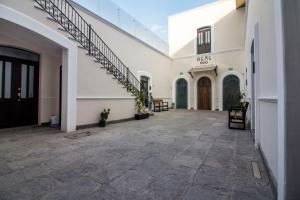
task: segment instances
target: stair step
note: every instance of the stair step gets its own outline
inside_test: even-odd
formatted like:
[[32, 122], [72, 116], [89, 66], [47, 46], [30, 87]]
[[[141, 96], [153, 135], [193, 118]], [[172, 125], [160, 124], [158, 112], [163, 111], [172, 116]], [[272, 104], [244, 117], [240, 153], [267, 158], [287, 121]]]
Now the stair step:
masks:
[[58, 22], [50, 16], [48, 16], [47, 19], [54, 22]]

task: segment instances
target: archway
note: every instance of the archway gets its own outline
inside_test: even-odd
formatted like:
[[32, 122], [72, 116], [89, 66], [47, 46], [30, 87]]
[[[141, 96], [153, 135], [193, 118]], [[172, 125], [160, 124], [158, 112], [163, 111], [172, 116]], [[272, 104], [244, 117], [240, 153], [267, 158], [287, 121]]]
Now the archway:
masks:
[[199, 79], [197, 85], [197, 104], [198, 110], [211, 110], [212, 105], [211, 100], [212, 102], [212, 89], [211, 84], [212, 86], [211, 80], [207, 77], [203, 77]]
[[227, 75], [223, 80], [223, 109], [224, 111], [229, 109], [232, 106], [236, 106], [239, 104], [240, 98], [240, 81], [238, 77], [234, 75]]
[[185, 79], [181, 78], [176, 81], [176, 108], [181, 109], [187, 109], [187, 103], [188, 105], [187, 98], [187, 81]]
[[146, 76], [141, 76], [140, 78], [140, 82], [142, 87], [140, 87], [144, 89], [145, 101], [145, 107], [149, 107], [149, 97], [150, 99], [149, 92], [149, 80], [150, 78]]

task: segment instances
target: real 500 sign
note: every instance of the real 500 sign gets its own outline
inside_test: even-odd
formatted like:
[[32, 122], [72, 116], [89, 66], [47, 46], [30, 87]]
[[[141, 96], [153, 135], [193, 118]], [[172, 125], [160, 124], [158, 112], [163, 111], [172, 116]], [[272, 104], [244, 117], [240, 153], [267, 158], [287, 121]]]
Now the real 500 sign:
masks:
[[205, 55], [207, 56], [203, 56], [197, 57], [197, 62], [200, 62], [201, 65], [206, 65], [213, 64], [213, 60], [214, 60], [212, 56], [210, 55]]

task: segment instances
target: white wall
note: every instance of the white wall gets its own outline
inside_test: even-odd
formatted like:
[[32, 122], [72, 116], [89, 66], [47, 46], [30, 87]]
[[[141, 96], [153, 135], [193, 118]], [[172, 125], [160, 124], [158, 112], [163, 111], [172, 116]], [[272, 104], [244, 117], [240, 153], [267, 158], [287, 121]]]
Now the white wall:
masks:
[[169, 17], [168, 21], [169, 31], [170, 56], [174, 58], [196, 55], [197, 29], [206, 26], [211, 26], [212, 30], [212, 52], [216, 52], [221, 51], [235, 49], [240, 49], [244, 47], [244, 39], [245, 13], [243, 8], [236, 10], [235, 0], [220, 0], [213, 3], [198, 7]]
[[[237, 76], [240, 80], [240, 88], [241, 92], [245, 92], [245, 76], [246, 72], [244, 48], [245, 36], [245, 27], [246, 21], [245, 8], [236, 9], [235, 0], [221, 0], [213, 3], [198, 7], [169, 17], [169, 35], [170, 55], [173, 59], [171, 72], [173, 85], [173, 103], [176, 99], [175, 97], [176, 89], [174, 81], [183, 75], [187, 79], [189, 84], [188, 101], [188, 109], [192, 108], [197, 109], [197, 80], [204, 75], [211, 78], [212, 83], [212, 110], [223, 110], [223, 88], [222, 86], [224, 77], [232, 74]], [[211, 26], [211, 33], [212, 37], [211, 44], [211, 53], [197, 55], [197, 29], [204, 26]], [[211, 56], [212, 60], [209, 64], [217, 66], [217, 77], [214, 72], [202, 72], [194, 74], [193, 79], [188, 72], [192, 67], [206, 67], [196, 59], [203, 56]]]
[[256, 56], [255, 54], [256, 70], [255, 76], [256, 82], [256, 100], [255, 98], [256, 105], [250, 105], [256, 109], [255, 133], [256, 132], [255, 138], [256, 144], [260, 146], [267, 160], [269, 166], [276, 182], [278, 176], [277, 171], [277, 116], [277, 76], [276, 71], [277, 67], [276, 52], [275, 14], [272, 0], [259, 1], [261, 0], [253, 0], [248, 2], [248, 10], [246, 36], [246, 45], [245, 49], [248, 72], [247, 80], [248, 79], [247, 95], [251, 100], [251, 52], [250, 52], [252, 40], [255, 39], [255, 46]]

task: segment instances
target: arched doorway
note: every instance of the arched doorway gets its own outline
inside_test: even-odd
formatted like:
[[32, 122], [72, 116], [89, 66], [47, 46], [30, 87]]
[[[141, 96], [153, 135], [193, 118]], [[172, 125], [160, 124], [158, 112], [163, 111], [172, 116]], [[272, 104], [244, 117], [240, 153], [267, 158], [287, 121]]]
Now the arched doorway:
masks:
[[232, 106], [236, 106], [239, 104], [240, 98], [240, 81], [238, 77], [234, 75], [227, 75], [223, 80], [223, 109], [224, 111], [229, 109]]
[[197, 94], [198, 110], [211, 110], [211, 101], [212, 99], [211, 84], [212, 86], [211, 81], [208, 77], [204, 77], [200, 78], [197, 84]]
[[140, 80], [142, 88], [144, 88], [145, 102], [145, 107], [149, 107], [149, 96], [150, 98], [149, 93], [149, 77], [145, 76], [141, 76], [141, 79]]
[[0, 46], [0, 118], [0, 128], [4, 128], [37, 124], [38, 122], [38, 93], [39, 67], [39, 55], [25, 50], [9, 47], [4, 46]]
[[187, 109], [187, 81], [185, 79], [181, 78], [182, 79], [178, 79], [176, 83], [176, 108], [181, 109]]

